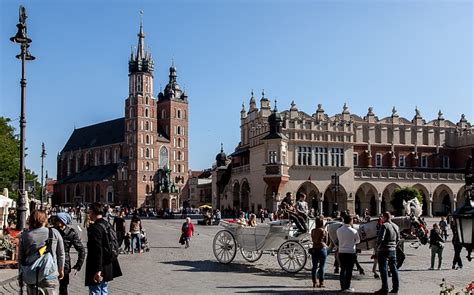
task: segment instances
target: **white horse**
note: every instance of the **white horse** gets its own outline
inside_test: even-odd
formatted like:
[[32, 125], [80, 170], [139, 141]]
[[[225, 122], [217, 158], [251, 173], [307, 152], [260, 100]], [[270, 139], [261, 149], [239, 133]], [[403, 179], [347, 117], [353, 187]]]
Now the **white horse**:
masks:
[[403, 205], [407, 215], [414, 215], [414, 216], [419, 218], [421, 216], [422, 212], [422, 207], [418, 199], [417, 198], [413, 198], [413, 199], [406, 201], [404, 199], [403, 204]]

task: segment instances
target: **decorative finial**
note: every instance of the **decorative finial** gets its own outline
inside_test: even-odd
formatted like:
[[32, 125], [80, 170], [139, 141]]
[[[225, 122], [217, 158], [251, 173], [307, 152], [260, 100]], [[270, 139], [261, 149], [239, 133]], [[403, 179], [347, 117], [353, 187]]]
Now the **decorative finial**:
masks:
[[252, 88], [251, 91], [251, 97], [254, 97], [254, 92]]
[[368, 110], [368, 115], [374, 115], [373, 112], [373, 107], [369, 107]]
[[395, 107], [394, 105], [392, 109], [392, 114], [396, 114], [397, 112], [396, 108]]
[[461, 115], [461, 120], [459, 121], [463, 122], [467, 122], [466, 118], [464, 113], [462, 114]]
[[443, 114], [441, 110], [439, 110], [438, 115], [438, 120], [443, 120], [444, 118], [443, 119]]
[[221, 141], [221, 152], [222, 154], [224, 150], [223, 149], [223, 143]]
[[343, 108], [343, 112], [344, 114], [348, 114], [349, 113], [347, 103], [344, 103]]
[[143, 17], [144, 11], [142, 10], [144, 9], [140, 10], [140, 27], [142, 27], [143, 21]]
[[275, 102], [274, 108], [274, 112], [275, 112], [279, 111], [277, 109], [277, 101], [275, 98], [274, 102]]
[[317, 111], [323, 111], [322, 106], [322, 104], [319, 104], [317, 105], [318, 107]]
[[262, 90], [262, 98], [266, 97], [265, 96], [265, 92], [263, 88]]

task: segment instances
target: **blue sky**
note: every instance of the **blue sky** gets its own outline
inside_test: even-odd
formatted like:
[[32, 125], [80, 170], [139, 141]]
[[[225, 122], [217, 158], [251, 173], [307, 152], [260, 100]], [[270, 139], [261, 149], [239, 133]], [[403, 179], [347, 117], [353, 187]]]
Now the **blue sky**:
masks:
[[239, 118], [242, 101], [247, 105], [253, 88], [258, 102], [262, 88], [271, 100], [277, 99], [279, 110], [288, 109], [293, 99], [299, 109], [310, 114], [314, 113], [319, 102], [330, 115], [341, 112], [343, 104], [347, 103], [351, 112], [363, 116], [371, 105], [379, 118], [390, 115], [394, 105], [401, 116], [412, 119], [416, 105], [425, 119], [435, 119], [440, 108], [446, 119], [457, 122], [463, 112], [473, 122], [473, 5], [471, 1], [315, 1], [219, 1], [50, 1], [25, 1], [1, 0], [0, 7], [0, 114], [14, 119], [13, 126], [18, 127], [20, 88], [20, 62], [14, 58], [20, 49], [8, 39], [16, 33], [19, 3], [26, 6], [28, 17], [28, 32], [33, 41], [29, 50], [38, 59], [27, 64], [27, 166], [39, 173], [41, 142], [45, 142], [48, 155], [44, 166], [52, 177], [56, 175], [56, 155], [62, 149], [75, 126], [80, 127], [124, 116], [124, 100], [128, 93], [127, 61], [131, 46], [136, 46], [140, 9], [144, 10], [145, 41], [155, 60], [155, 97], [161, 85], [166, 85], [169, 65], [174, 58], [178, 71], [178, 83], [188, 91], [190, 105], [189, 142], [190, 169], [203, 169], [211, 166], [222, 141], [228, 154], [234, 149], [240, 139]]

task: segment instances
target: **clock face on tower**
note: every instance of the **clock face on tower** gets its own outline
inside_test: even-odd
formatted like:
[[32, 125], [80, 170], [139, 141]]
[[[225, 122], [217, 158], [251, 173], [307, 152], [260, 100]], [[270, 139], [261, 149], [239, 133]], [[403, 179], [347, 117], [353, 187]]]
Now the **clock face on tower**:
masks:
[[163, 146], [160, 150], [160, 161], [159, 168], [165, 168], [163, 167], [168, 166], [168, 150], [164, 147]]

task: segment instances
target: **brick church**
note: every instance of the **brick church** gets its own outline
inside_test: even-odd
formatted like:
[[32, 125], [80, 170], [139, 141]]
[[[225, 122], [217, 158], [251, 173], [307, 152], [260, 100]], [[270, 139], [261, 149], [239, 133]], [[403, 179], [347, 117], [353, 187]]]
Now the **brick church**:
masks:
[[112, 205], [121, 205], [133, 207], [148, 207], [176, 209], [183, 205], [179, 198], [188, 177], [188, 98], [177, 82], [177, 71], [173, 63], [169, 70], [169, 80], [164, 90], [154, 97], [153, 79], [154, 63], [151, 53], [145, 50], [143, 27], [140, 23], [136, 53], [132, 51], [128, 64], [129, 72], [129, 92], [124, 105], [124, 117], [80, 128], [74, 130], [57, 158], [57, 180], [53, 203], [68, 206], [73, 206], [99, 201]]

